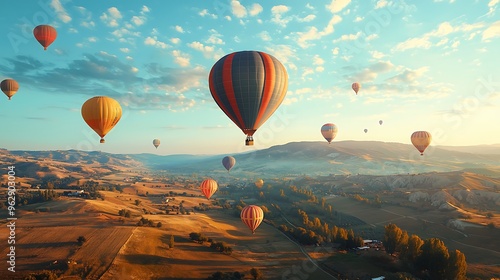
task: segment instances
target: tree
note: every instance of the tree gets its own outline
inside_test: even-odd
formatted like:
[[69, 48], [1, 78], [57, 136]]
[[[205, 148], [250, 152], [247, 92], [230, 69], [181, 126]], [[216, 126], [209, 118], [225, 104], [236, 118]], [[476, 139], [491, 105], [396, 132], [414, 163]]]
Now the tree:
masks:
[[391, 223], [386, 226], [385, 227], [385, 233], [384, 237], [383, 244], [387, 252], [388, 253], [392, 255], [395, 252], [399, 245], [403, 234], [402, 230], [394, 224]]
[[137, 199], [135, 201], [135, 205], [138, 206], [140, 205], [141, 201]]
[[418, 235], [412, 235], [408, 240], [408, 244], [406, 249], [403, 255], [402, 254], [402, 259], [406, 260], [409, 264], [412, 264], [416, 262], [421, 252], [420, 249], [424, 242]]
[[81, 247], [81, 244], [82, 246], [85, 241], [86, 243], [86, 238], [83, 236], [79, 236], [77, 240], [77, 241]]
[[162, 227], [162, 223], [160, 222], [158, 222], [156, 226], [157, 228], [161, 228]]
[[431, 238], [424, 241], [424, 243], [421, 248], [422, 253], [418, 259], [418, 263], [421, 269], [428, 270], [431, 279], [446, 279], [445, 273], [448, 266], [448, 260], [449, 256], [448, 249], [440, 239], [436, 238]]
[[175, 243], [174, 236], [172, 235], [170, 235], [169, 242], [168, 241], [169, 248], [174, 248]]
[[446, 271], [446, 279], [453, 280], [465, 280], [466, 278], [467, 265], [465, 255], [461, 252], [458, 250], [454, 250], [456, 251], [451, 252], [448, 261], [448, 265]]
[[263, 279], [263, 275], [261, 271], [257, 268], [252, 268], [250, 271], [250, 275], [252, 276], [254, 280], [258, 280]]

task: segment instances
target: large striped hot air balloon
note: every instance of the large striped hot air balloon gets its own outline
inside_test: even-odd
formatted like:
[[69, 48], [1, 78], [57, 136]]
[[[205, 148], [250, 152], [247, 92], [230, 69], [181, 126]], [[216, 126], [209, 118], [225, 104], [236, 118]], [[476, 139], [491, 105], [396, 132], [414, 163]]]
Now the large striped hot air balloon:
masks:
[[236, 162], [235, 158], [231, 156], [225, 156], [222, 160], [222, 164], [226, 169], [229, 172], [235, 164]]
[[356, 82], [352, 84], [352, 88], [355, 92], [357, 96], [357, 94], [358, 92], [361, 87], [362, 86], [358, 83]]
[[412, 143], [422, 155], [427, 147], [430, 145], [432, 138], [431, 134], [429, 132], [425, 131], [415, 131], [411, 136], [411, 141]]
[[82, 106], [81, 110], [82, 116], [85, 121], [101, 138], [99, 143], [105, 143], [104, 137], [118, 122], [120, 120], [122, 113], [122, 109], [119, 103], [115, 100], [109, 97], [103, 96], [97, 96], [87, 100]]
[[0, 83], [0, 87], [1, 89], [8, 98], [10, 101], [11, 99], [11, 97], [17, 92], [19, 88], [19, 84], [13, 79], [5, 79]]
[[328, 142], [330, 144], [332, 140], [336, 137], [338, 130], [337, 126], [335, 124], [331, 123], [326, 123], [328, 124], [324, 124], [321, 128], [321, 132], [323, 136]]
[[263, 220], [264, 216], [263, 210], [258, 206], [254, 205], [248, 205], [242, 209], [240, 216], [241, 220], [245, 223], [252, 232], [252, 234], [255, 234], [255, 230], [256, 230]]
[[253, 145], [253, 135], [256, 131], [277, 109], [285, 97], [288, 83], [288, 76], [285, 68], [277, 59], [270, 55], [262, 52], [254, 51], [242, 51], [229, 54], [223, 57], [215, 63], [210, 72], [209, 79], [209, 85], [212, 96], [220, 108], [243, 132], [247, 136], [246, 141], [246, 145]]
[[218, 185], [216, 181], [212, 179], [205, 179], [200, 185], [200, 189], [201, 191], [205, 196], [208, 199], [217, 191], [218, 187]]
[[38, 26], [34, 28], [33, 32], [34, 36], [39, 43], [44, 47], [44, 50], [46, 50], [48, 46], [54, 42], [57, 36], [57, 32], [56, 29], [51, 26], [47, 25], [38, 25]]
[[154, 139], [153, 142], [153, 146], [154, 144], [155, 148], [159, 148], [158, 147], [160, 144], [160, 140], [158, 139]]

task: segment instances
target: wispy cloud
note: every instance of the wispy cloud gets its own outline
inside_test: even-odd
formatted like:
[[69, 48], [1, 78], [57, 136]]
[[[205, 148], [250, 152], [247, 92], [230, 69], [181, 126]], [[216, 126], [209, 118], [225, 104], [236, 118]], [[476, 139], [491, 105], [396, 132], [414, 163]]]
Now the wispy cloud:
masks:
[[277, 6], [273, 6], [271, 9], [272, 16], [271, 21], [283, 27], [287, 27], [285, 26], [293, 19], [290, 17], [283, 17], [283, 14], [287, 13], [290, 9], [288, 6], [283, 5], [279, 5]]
[[121, 13], [116, 7], [112, 7], [107, 10], [107, 13], [103, 13], [100, 17], [101, 21], [102, 21], [107, 25], [110, 27], [117, 27], [119, 26], [118, 19], [119, 21], [122, 17]]
[[500, 37], [500, 21], [496, 21], [487, 28], [486, 28], [482, 34], [482, 40], [484, 41], [488, 41], [493, 38], [498, 37]]
[[52, 0], [50, 4], [50, 5], [55, 11], [57, 15], [57, 16], [62, 22], [67, 23], [71, 21], [72, 19], [66, 11], [59, 0]]

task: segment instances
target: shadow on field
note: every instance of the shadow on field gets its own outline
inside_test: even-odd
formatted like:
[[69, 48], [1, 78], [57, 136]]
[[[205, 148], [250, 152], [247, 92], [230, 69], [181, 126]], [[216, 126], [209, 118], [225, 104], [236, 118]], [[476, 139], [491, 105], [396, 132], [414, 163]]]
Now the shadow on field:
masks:
[[45, 248], [52, 247], [57, 248], [57, 247], [76, 246], [78, 243], [75, 241], [76, 242], [70, 241], [66, 242], [62, 242], [42, 243], [37, 243], [21, 244], [17, 245], [16, 243], [16, 247], [23, 248], [23, 249], [36, 248]]
[[[130, 254], [128, 255], [124, 255], [124, 257], [129, 263], [134, 264], [146, 265], [151, 264], [156, 264], [156, 265], [160, 264], [181, 265], [188, 265], [199, 266], [203, 260], [191, 260], [181, 259], [167, 258], [159, 256], [142, 254]], [[209, 264], [213, 267], [223, 267], [227, 265], [227, 261], [223, 261], [211, 260]]]

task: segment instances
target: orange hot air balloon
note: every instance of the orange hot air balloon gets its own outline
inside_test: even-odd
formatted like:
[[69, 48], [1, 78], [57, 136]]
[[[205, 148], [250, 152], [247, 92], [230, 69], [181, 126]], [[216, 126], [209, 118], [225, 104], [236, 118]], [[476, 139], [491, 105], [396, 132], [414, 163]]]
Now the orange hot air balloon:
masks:
[[99, 143], [105, 143], [104, 137], [118, 122], [122, 115], [122, 109], [119, 103], [115, 100], [109, 97], [103, 96], [97, 96], [87, 100], [82, 106], [81, 110], [82, 116], [85, 121], [101, 138]]
[[362, 86], [358, 83], [356, 82], [352, 84], [352, 88], [355, 92], [357, 94], [359, 90], [361, 87]]
[[257, 130], [279, 107], [286, 95], [288, 83], [288, 76], [285, 67], [274, 57], [268, 54], [257, 51], [239, 51], [227, 55], [218, 60], [213, 66], [209, 75], [209, 88], [212, 96], [220, 108], [242, 131], [247, 137], [245, 143], [248, 146], [253, 145], [254, 141], [253, 136]]
[[57, 32], [56, 29], [51, 26], [47, 25], [40, 25], [36, 27], [35, 27], [33, 31], [34, 36], [39, 43], [44, 47], [44, 50], [46, 50], [48, 46], [54, 42], [57, 36]]
[[425, 131], [415, 131], [411, 136], [411, 141], [412, 143], [422, 155], [427, 147], [430, 145], [432, 138], [431, 134], [429, 132]]
[[263, 187], [264, 183], [265, 182], [261, 179], [259, 179], [255, 181], [255, 184], [258, 189], [261, 189]]
[[200, 185], [200, 189], [207, 199], [211, 199], [210, 198], [218, 189], [218, 185], [216, 181], [212, 179], [205, 179]]
[[159, 148], [158, 147], [160, 144], [160, 140], [158, 139], [154, 139], [153, 142], [153, 146], [154, 144], [155, 148]]
[[256, 230], [263, 220], [264, 216], [263, 210], [258, 206], [254, 205], [248, 205], [242, 209], [240, 216], [241, 220], [247, 225], [252, 232], [252, 234], [255, 234], [255, 230]]
[[332, 140], [336, 137], [338, 130], [337, 126], [335, 124], [331, 123], [326, 123], [328, 124], [324, 124], [321, 128], [321, 132], [323, 136], [328, 142], [330, 144]]
[[2, 81], [0, 85], [1, 90], [3, 91], [8, 98], [10, 101], [11, 99], [11, 97], [17, 92], [19, 88], [19, 84], [13, 79], [6, 79]]

